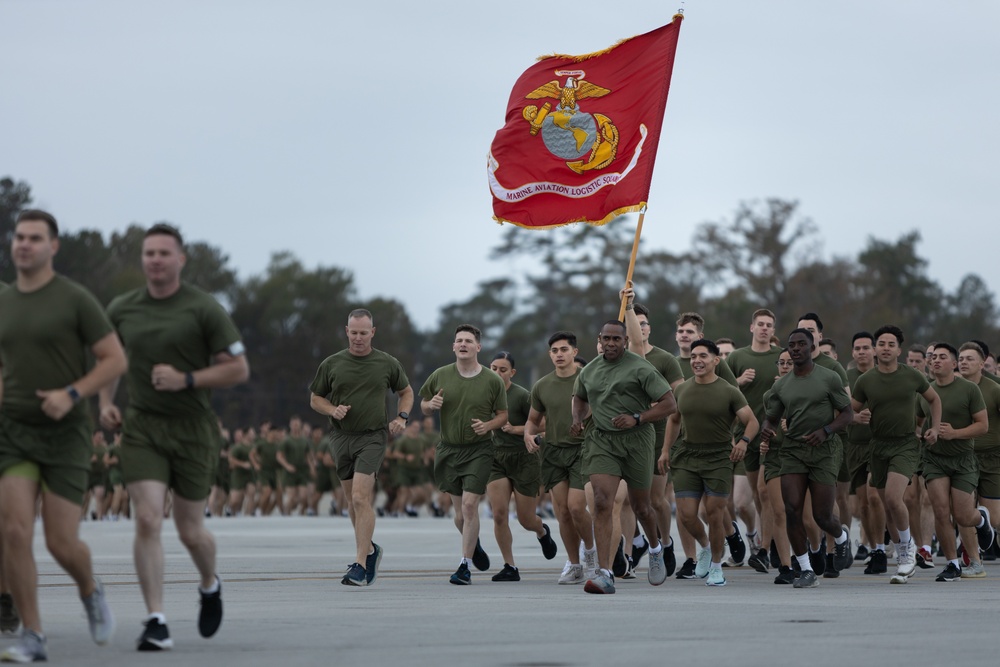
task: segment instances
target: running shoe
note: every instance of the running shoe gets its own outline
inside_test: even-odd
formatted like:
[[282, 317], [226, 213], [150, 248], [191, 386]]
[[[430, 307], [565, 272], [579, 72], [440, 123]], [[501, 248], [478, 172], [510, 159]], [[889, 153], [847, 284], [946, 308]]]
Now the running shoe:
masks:
[[991, 522], [991, 518], [988, 509], [984, 505], [977, 508], [984, 521], [983, 526], [976, 528], [980, 551], [988, 551], [992, 547], [995, 535]]
[[467, 564], [463, 561], [459, 566], [455, 573], [450, 578], [450, 583], [457, 585], [471, 585], [471, 573]]
[[597, 575], [585, 583], [584, 588], [585, 592], [593, 594], [614, 594], [615, 590], [614, 579], [613, 575], [605, 570], [598, 570]]
[[899, 577], [909, 578], [914, 574], [916, 566], [915, 553], [915, 545], [911, 538], [908, 543], [898, 545], [896, 558], [897, 562], [897, 570], [894, 578]]
[[949, 562], [943, 571], [936, 577], [935, 581], [940, 582], [949, 582], [958, 581], [962, 576], [962, 569], [951, 562]]
[[887, 571], [887, 555], [882, 549], [876, 549], [871, 552], [871, 558], [863, 574], [875, 575], [880, 574], [885, 574]]
[[90, 633], [94, 642], [99, 645], [104, 645], [109, 641], [115, 631], [115, 617], [107, 603], [102, 582], [95, 577], [95, 589], [88, 597], [81, 598], [87, 614]]
[[633, 543], [632, 550], [631, 559], [634, 568], [638, 566], [643, 556], [646, 555], [650, 547], [650, 544], [644, 535], [639, 535], [642, 539], [642, 544], [636, 547]]
[[677, 579], [696, 579], [695, 570], [696, 565], [694, 559], [687, 558], [675, 575]]
[[767, 574], [768, 572], [768, 555], [765, 549], [761, 548], [749, 557], [747, 564], [757, 572]]
[[841, 544], [835, 544], [832, 562], [833, 568], [838, 571], [841, 571], [849, 568], [853, 560], [850, 550], [850, 539], [848, 538]]
[[987, 575], [983, 563], [980, 561], [973, 561], [968, 568], [962, 568], [960, 578], [986, 578]]
[[624, 574], [621, 578], [624, 580], [633, 580], [637, 578], [634, 567], [633, 563], [630, 556], [626, 555], [627, 563], [627, 568]]
[[584, 583], [586, 580], [583, 570], [583, 566], [579, 564], [573, 564], [568, 560], [561, 573], [557, 583], [563, 585], [570, 585]]
[[[673, 540], [671, 540], [670, 544], [663, 546], [664, 561], [667, 577], [674, 575], [677, 566]], [[661, 539], [661, 545], [663, 544]]]
[[697, 578], [703, 578], [707, 577], [710, 568], [712, 555], [709, 547], [701, 547], [697, 553], [697, 560], [694, 573]]
[[648, 568], [647, 577], [650, 584], [658, 586], [664, 583], [668, 575], [666, 570], [666, 566], [664, 560], [664, 555], [665, 549], [661, 547], [660, 551], [655, 554], [650, 552], [648, 558]]
[[505, 564], [501, 571], [496, 574], [492, 577], [492, 581], [497, 582], [515, 582], [520, 581], [520, 576], [517, 568], [506, 563]]
[[140, 651], [156, 651], [169, 650], [174, 646], [166, 624], [160, 622], [156, 617], [151, 617], [144, 622], [144, 629], [137, 641], [137, 649]]
[[0, 596], [0, 632], [6, 633], [16, 633], [20, 626], [20, 618], [10, 593], [2, 593]]
[[16, 644], [9, 647], [0, 654], [0, 662], [26, 663], [47, 661], [46, 639], [43, 635], [24, 628]]
[[801, 573], [799, 577], [794, 580], [793, 584], [793, 588], [811, 588], [818, 587], [820, 583], [819, 579], [814, 571], [810, 570], [806, 570]]
[[747, 551], [746, 544], [740, 533], [737, 522], [733, 520], [732, 525], [734, 529], [733, 534], [726, 536], [726, 542], [729, 548], [731, 557], [735, 564], [741, 565], [745, 559]]
[[727, 582], [724, 576], [723, 570], [721, 568], [710, 568], [708, 575], [707, 574], [706, 586], [714, 586], [718, 587], [725, 586]]
[[793, 584], [796, 577], [792, 569], [786, 566], [779, 566], [779, 570], [778, 574], [774, 580], [774, 584], [782, 585], [789, 584]]
[[373, 550], [366, 558], [365, 568], [367, 585], [372, 585], [376, 580], [383, 553], [383, 548], [373, 542], [371, 542]]
[[809, 561], [812, 569], [818, 576], [822, 576], [825, 572], [827, 559], [826, 558], [825, 550], [822, 549], [814, 552], [809, 548], [808, 553]]
[[480, 571], [485, 571], [489, 569], [490, 565], [490, 559], [488, 555], [482, 547], [479, 539], [478, 538], [472, 559], [473, 565]]
[[199, 590], [200, 596], [200, 609], [198, 625], [200, 636], [207, 638], [213, 636], [218, 630], [221, 625], [223, 616], [223, 607], [221, 595], [221, 581], [216, 575], [216, 580], [218, 583], [218, 589], [212, 593], [206, 593]]
[[543, 523], [544, 533], [543, 537], [537, 539], [542, 549], [543, 555], [547, 560], [553, 559], [557, 554], [558, 548], [552, 537], [548, 525]]
[[934, 567], [933, 558], [929, 550], [922, 547], [917, 551], [916, 558], [916, 566], [922, 569], [931, 569]]
[[613, 560], [612, 569], [612, 574], [616, 577], [622, 577], [626, 572], [628, 568], [628, 563], [625, 556], [624, 551], [625, 537], [621, 536], [619, 544]]
[[840, 572], [835, 568], [835, 564], [834, 562], [835, 558], [834, 554], [828, 553], [827, 552], [825, 560], [825, 569], [822, 575], [825, 578], [837, 578], [840, 576]]
[[592, 579], [597, 575], [598, 565], [596, 548], [588, 551], [585, 548], [582, 552], [582, 556], [584, 572], [584, 577], [587, 579]]
[[352, 563], [340, 582], [344, 585], [362, 587], [367, 585], [367, 576], [364, 567], [358, 563]]
[[862, 544], [859, 541], [857, 544], [857, 549], [853, 559], [856, 561], [864, 561], [868, 559], [870, 554], [869, 550], [866, 545]]

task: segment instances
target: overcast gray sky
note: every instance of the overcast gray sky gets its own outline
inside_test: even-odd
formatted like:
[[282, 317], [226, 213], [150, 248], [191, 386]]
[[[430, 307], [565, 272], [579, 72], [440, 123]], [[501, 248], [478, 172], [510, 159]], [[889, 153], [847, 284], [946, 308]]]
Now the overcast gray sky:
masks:
[[[188, 237], [220, 245], [243, 277], [263, 270], [273, 250], [291, 249], [307, 266], [336, 265], [353, 269], [361, 296], [399, 297], [422, 327], [434, 326], [440, 305], [469, 297], [478, 282], [512, 269], [486, 257], [503, 229], [493, 221], [485, 158], [515, 80], [540, 54], [591, 52], [669, 22], [679, 4], [649, 0], [501, 3], [459, 1], [389, 2], [0, 0], [2, 85], [0, 173], [30, 182], [37, 205], [50, 209], [67, 229], [120, 230], [131, 222], [174, 221]], [[1000, 4], [994, 0], [923, 1], [687, 0], [643, 237], [643, 248], [688, 249], [695, 224], [730, 216], [740, 199], [792, 197], [819, 226], [827, 254], [854, 255], [871, 233], [892, 240], [914, 227], [922, 232], [931, 275], [952, 290], [967, 271], [979, 272], [995, 291], [1000, 281], [996, 260], [1000, 85]]]

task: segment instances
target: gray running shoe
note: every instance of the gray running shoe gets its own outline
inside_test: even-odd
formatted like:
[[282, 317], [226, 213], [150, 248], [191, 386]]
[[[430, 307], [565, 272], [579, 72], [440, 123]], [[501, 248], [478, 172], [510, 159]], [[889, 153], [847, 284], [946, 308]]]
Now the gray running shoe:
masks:
[[819, 579], [814, 571], [810, 570], [806, 570], [801, 573], [799, 577], [794, 580], [793, 584], [793, 588], [811, 588], [818, 587], [820, 583]]
[[712, 556], [710, 548], [706, 547], [699, 549], [697, 553], [697, 560], [695, 568], [695, 576], [699, 578], [703, 578], [707, 577], [711, 563], [711, 556]]
[[648, 552], [648, 570], [647, 575], [649, 583], [655, 586], [663, 584], [667, 577], [667, 573], [664, 558], [664, 550], [661, 545], [660, 551], [655, 554], [650, 551]]
[[567, 561], [558, 580], [558, 584], [569, 585], [584, 583], [587, 579], [584, 575], [583, 566], [579, 564], [573, 564]]
[[583, 566], [585, 579], [592, 579], [598, 575], [598, 564], [596, 548], [589, 551], [583, 549]]
[[967, 567], [963, 567], [961, 571], [961, 578], [986, 578], [987, 575], [982, 561], [970, 561], [970, 565]]
[[115, 617], [107, 603], [102, 582], [95, 577], [95, 590], [88, 596], [82, 599], [88, 618], [90, 633], [94, 642], [99, 645], [105, 645], [111, 638], [115, 629]]
[[725, 586], [727, 582], [723, 573], [723, 571], [720, 566], [719, 568], [710, 568], [706, 583], [706, 586], [711, 586], [718, 587]]
[[21, 634], [16, 644], [9, 647], [0, 655], [0, 661], [24, 664], [34, 662], [47, 661], [46, 638], [32, 630], [24, 629]]
[[598, 570], [597, 576], [587, 581], [584, 587], [585, 592], [595, 594], [615, 594], [614, 576], [604, 570]]

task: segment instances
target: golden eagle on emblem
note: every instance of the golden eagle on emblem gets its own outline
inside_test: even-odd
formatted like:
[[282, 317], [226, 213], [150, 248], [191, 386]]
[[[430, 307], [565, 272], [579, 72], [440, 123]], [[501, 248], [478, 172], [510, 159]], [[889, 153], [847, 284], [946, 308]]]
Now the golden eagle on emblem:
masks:
[[556, 75], [568, 75], [565, 86], [557, 80], [550, 81], [526, 95], [526, 99], [537, 99], [552, 98], [558, 101], [554, 111], [550, 102], [545, 102], [541, 108], [530, 104], [523, 109], [522, 116], [530, 125], [530, 134], [534, 136], [541, 133], [544, 144], [551, 153], [566, 160], [567, 167], [578, 173], [606, 167], [615, 159], [619, 137], [618, 130], [607, 115], [583, 113], [578, 104], [580, 100], [603, 97], [612, 91], [584, 80], [584, 71], [557, 71]]

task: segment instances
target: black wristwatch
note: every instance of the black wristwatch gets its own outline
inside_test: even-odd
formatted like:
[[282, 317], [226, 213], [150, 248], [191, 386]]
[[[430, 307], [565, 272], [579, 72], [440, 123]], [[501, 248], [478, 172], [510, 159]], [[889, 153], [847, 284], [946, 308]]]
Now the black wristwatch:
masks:
[[635, 421], [636, 421], [636, 425], [639, 425], [641, 422], [641, 414], [637, 412], [635, 414], [634, 412], [632, 416]]
[[751, 441], [748, 437], [744, 435], [739, 440], [744, 442], [749, 445]]
[[403, 411], [399, 412], [397, 416], [405, 421], [408, 421], [410, 415], [406, 412], [401, 412]]
[[832, 430], [828, 425], [824, 425], [823, 429], [827, 436], [833, 435], [832, 434]]

